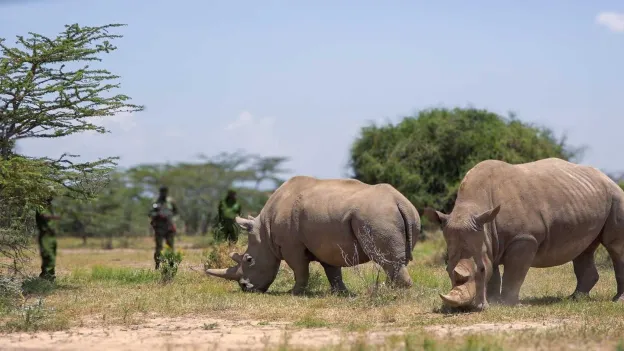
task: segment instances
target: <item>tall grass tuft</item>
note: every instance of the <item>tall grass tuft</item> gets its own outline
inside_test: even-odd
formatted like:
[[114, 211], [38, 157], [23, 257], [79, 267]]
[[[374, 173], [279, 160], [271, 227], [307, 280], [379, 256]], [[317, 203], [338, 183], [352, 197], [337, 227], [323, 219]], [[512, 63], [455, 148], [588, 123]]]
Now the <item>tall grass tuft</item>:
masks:
[[167, 283], [173, 280], [177, 273], [180, 264], [182, 260], [182, 255], [181, 251], [174, 252], [170, 247], [166, 247], [166, 248], [161, 254], [159, 258], [160, 264], [159, 270], [161, 274], [161, 282]]

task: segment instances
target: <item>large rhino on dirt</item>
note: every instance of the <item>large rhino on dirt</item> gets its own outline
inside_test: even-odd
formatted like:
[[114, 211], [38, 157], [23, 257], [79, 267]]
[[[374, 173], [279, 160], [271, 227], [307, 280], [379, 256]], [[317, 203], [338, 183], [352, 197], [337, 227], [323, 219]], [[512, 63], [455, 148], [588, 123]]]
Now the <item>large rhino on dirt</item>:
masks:
[[398, 191], [389, 184], [370, 185], [354, 179], [321, 179], [305, 176], [296, 176], [283, 183], [270, 197], [257, 217], [236, 218], [237, 223], [248, 233], [248, 248], [244, 254], [231, 253], [230, 257], [238, 264], [226, 269], [207, 269], [206, 274], [236, 281], [243, 291], [253, 291], [266, 292], [276, 277], [281, 260], [285, 260], [295, 274], [295, 284], [290, 293], [296, 295], [303, 294], [308, 282], [310, 262], [317, 261], [322, 265], [333, 292], [348, 292], [342, 280], [341, 268], [365, 263], [372, 259], [384, 269], [391, 284], [397, 287], [410, 287], [412, 282], [405, 265], [412, 260], [412, 251], [421, 230], [419, 214], [413, 205]]
[[[482, 309], [488, 306], [488, 299], [510, 305], [518, 304], [519, 291], [530, 267], [544, 268], [558, 266], [572, 261], [577, 283], [571, 298], [587, 295], [599, 279], [594, 259], [595, 250], [601, 243], [608, 250], [614, 265], [618, 291], [612, 301], [623, 301], [624, 287], [624, 193], [618, 185], [602, 172], [592, 167], [574, 164], [557, 158], [549, 158], [533, 162], [513, 165], [501, 161], [491, 160], [480, 162], [467, 172], [460, 185], [456, 201], [450, 216], [429, 208], [424, 210], [423, 216], [441, 225], [448, 250], [448, 271], [453, 289], [446, 295], [440, 295], [445, 305], [452, 307], [466, 306]], [[498, 266], [502, 264], [504, 268], [501, 291], [501, 278]]]

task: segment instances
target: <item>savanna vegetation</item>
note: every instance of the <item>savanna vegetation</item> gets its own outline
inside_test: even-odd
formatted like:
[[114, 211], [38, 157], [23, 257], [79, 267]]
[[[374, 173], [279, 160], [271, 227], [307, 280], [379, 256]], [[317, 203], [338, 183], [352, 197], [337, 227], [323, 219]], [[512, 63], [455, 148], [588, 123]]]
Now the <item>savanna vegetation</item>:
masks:
[[[602, 277], [588, 301], [573, 302], [566, 299], [576, 284], [571, 264], [549, 269], [531, 270], [521, 292], [522, 306], [510, 307], [494, 306], [482, 313], [449, 313], [442, 310], [438, 294], [451, 286], [444, 265], [445, 242], [438, 231], [430, 230], [424, 241], [418, 243], [408, 270], [416, 285], [408, 290], [386, 289], [382, 270], [372, 263], [345, 269], [345, 283], [355, 295], [338, 297], [329, 293], [329, 285], [319, 264], [314, 264], [306, 298], [287, 295], [293, 283], [293, 272], [284, 264], [267, 294], [245, 294], [235, 283], [205, 276], [203, 268], [230, 266], [229, 251], [243, 252], [247, 241], [243, 235], [235, 248], [214, 240], [216, 206], [229, 188], [236, 188], [245, 215], [258, 213], [274, 189], [285, 180], [287, 158], [276, 155], [254, 155], [242, 151], [201, 157], [195, 163], [143, 164], [126, 169], [116, 168], [115, 157], [79, 163], [76, 155], [67, 154], [54, 158], [34, 158], [18, 153], [15, 143], [24, 138], [58, 138], [87, 131], [106, 132], [97, 119], [121, 113], [140, 112], [145, 107], [129, 103], [129, 96], [110, 93], [120, 88], [119, 77], [106, 70], [100, 60], [117, 49], [111, 42], [121, 35], [109, 33], [122, 26], [117, 24], [98, 27], [68, 26], [54, 39], [33, 33], [19, 38], [14, 46], [0, 39], [0, 264], [0, 327], [5, 341], [19, 343], [18, 332], [63, 331], [78, 327], [134, 327], [155, 318], [188, 317], [191, 332], [234, 333], [236, 323], [243, 323], [247, 329], [261, 328], [270, 334], [265, 347], [296, 350], [309, 342], [290, 343], [288, 338], [313, 339], [312, 332], [325, 327], [325, 339], [338, 339], [337, 349], [471, 350], [532, 348], [549, 349], [622, 349], [624, 305], [609, 301], [616, 286], [612, 268], [604, 249], [597, 254]], [[551, 130], [487, 111], [471, 108], [435, 108], [402, 119], [399, 123], [364, 127], [349, 152], [353, 177], [372, 184], [383, 182], [393, 184], [419, 208], [429, 206], [451, 211], [459, 183], [466, 171], [483, 159], [500, 159], [516, 164], [553, 156], [578, 162], [584, 148], [571, 146]], [[176, 252], [165, 252], [165, 259], [173, 263], [158, 271], [152, 270], [153, 237], [146, 214], [161, 184], [165, 184], [180, 208]], [[57, 280], [53, 283], [36, 278], [40, 263], [37, 253], [34, 213], [53, 195], [55, 211], [63, 218], [55, 225], [58, 236]], [[255, 346], [263, 343], [261, 331]]]

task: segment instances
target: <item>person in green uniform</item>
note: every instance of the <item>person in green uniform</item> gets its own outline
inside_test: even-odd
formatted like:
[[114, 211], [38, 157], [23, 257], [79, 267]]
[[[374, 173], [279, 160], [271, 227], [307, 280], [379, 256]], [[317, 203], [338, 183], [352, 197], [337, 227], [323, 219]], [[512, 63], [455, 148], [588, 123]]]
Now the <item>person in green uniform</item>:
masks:
[[238, 227], [235, 221], [236, 216], [241, 214], [241, 206], [237, 200], [236, 193], [233, 189], [229, 189], [225, 198], [219, 203], [218, 210], [218, 221], [221, 226], [223, 234], [230, 244], [236, 243], [238, 240]]
[[168, 246], [174, 251], [174, 238], [177, 232], [174, 221], [174, 216], [178, 215], [178, 209], [172, 198], [168, 196], [168, 188], [165, 186], [161, 186], [159, 190], [159, 195], [157, 199], [153, 204], [149, 214], [151, 220], [150, 223], [154, 231], [156, 244], [154, 256], [155, 268], [159, 270], [160, 262], [159, 258], [163, 248], [163, 240], [165, 240]]
[[39, 276], [41, 278], [54, 282], [56, 277], [55, 273], [55, 269], [57, 245], [55, 232], [50, 225], [49, 220], [57, 220], [61, 218], [53, 214], [52, 204], [53, 198], [47, 198], [43, 211], [36, 210], [35, 219], [39, 234], [38, 237], [38, 241], [42, 263], [41, 266], [41, 272]]

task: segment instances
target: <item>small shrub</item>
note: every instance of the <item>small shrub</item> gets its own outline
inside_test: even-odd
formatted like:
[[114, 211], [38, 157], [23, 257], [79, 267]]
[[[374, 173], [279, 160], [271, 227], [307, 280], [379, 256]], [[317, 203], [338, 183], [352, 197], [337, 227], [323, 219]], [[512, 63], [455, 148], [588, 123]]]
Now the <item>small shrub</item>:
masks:
[[54, 311], [45, 307], [43, 299], [39, 299], [36, 304], [28, 306], [24, 306], [18, 310], [14, 318], [9, 320], [4, 326], [4, 330], [11, 332], [26, 332], [42, 330], [48, 330], [52, 331], [57, 330], [62, 330], [68, 328], [69, 324], [68, 320], [53, 313]]
[[55, 283], [48, 280], [37, 277], [29, 277], [23, 281], [21, 286], [23, 294], [29, 295], [33, 294], [36, 295], [44, 295], [48, 294], [53, 291], [55, 287]]
[[161, 254], [159, 258], [160, 264], [159, 270], [161, 274], [161, 281], [166, 283], [171, 281], [177, 273], [179, 265], [182, 260], [182, 254], [180, 251], [174, 252], [171, 248], [167, 247]]
[[613, 269], [613, 264], [611, 258], [608, 253], [608, 252], [604, 246], [600, 245], [596, 251], [595, 256], [595, 261], [598, 268], [605, 269]]
[[329, 285], [327, 281], [326, 277], [324, 273], [317, 269], [311, 269], [310, 272], [306, 289], [309, 292], [317, 292], [322, 291], [329, 288]]
[[0, 277], [0, 313], [6, 313], [13, 309], [21, 300], [22, 302], [24, 298], [22, 294], [20, 282], [17, 278], [11, 277]]

